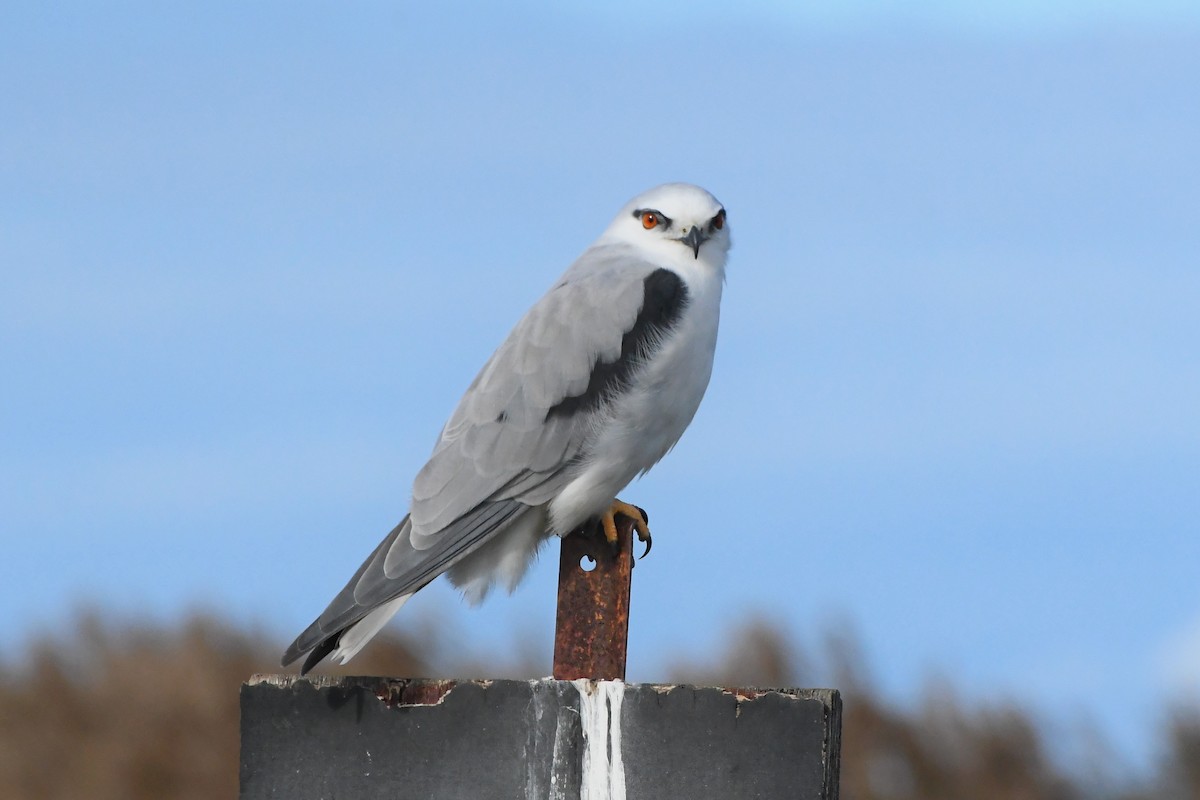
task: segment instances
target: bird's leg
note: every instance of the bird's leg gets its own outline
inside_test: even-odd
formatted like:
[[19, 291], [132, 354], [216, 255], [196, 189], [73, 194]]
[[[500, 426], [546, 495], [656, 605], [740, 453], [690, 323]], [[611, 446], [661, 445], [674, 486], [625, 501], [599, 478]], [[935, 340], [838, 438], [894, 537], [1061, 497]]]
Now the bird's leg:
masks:
[[648, 525], [648, 515], [642, 508], [615, 499], [608, 509], [600, 515], [600, 520], [606, 541], [615, 552], [618, 547], [618, 537], [615, 520], [615, 516], [619, 514], [630, 519], [633, 523], [638, 539], [646, 544], [646, 548], [641, 557], [645, 557], [650, 552], [652, 545], [652, 538]]

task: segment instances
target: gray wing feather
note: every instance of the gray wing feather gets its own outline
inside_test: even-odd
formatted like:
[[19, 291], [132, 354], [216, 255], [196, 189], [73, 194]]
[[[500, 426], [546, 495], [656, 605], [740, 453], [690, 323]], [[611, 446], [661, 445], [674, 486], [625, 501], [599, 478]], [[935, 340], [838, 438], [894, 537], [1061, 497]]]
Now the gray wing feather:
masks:
[[362, 619], [374, 609], [402, 595], [416, 591], [489, 538], [489, 534], [506, 525], [529, 507], [512, 500], [482, 504], [455, 522], [435, 545], [419, 551], [411, 547], [411, 519], [406, 516], [380, 544], [321, 615], [295, 640], [284, 655], [283, 664], [286, 665]]
[[414, 547], [421, 549], [440, 537], [448, 524], [484, 499], [515, 499], [530, 505], [545, 503], [571, 477], [565, 468], [583, 448], [591, 431], [589, 415], [549, 416], [549, 410], [565, 398], [583, 394], [597, 362], [615, 362], [620, 356], [623, 335], [633, 326], [643, 303], [644, 279], [656, 267], [631, 257], [624, 248], [611, 246], [592, 249], [524, 316], [474, 380], [441, 434], [431, 458], [414, 482], [412, 508]]

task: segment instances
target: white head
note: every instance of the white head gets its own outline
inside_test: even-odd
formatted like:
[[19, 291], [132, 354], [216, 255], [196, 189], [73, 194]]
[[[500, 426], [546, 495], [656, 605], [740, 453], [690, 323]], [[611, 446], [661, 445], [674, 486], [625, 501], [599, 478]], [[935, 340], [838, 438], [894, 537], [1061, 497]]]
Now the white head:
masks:
[[630, 201], [615, 218], [602, 238], [628, 243], [676, 264], [682, 259], [706, 261], [718, 269], [723, 269], [731, 243], [725, 210], [718, 200], [703, 188], [685, 183], [668, 183], [649, 190]]

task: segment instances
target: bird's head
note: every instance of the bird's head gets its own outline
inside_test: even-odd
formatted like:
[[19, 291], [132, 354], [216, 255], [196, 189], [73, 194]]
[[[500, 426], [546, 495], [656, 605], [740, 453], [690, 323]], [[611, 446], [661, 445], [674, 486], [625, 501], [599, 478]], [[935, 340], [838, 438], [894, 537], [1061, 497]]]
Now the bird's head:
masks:
[[725, 210], [718, 200], [701, 187], [683, 183], [668, 183], [647, 191], [630, 201], [609, 227], [607, 235], [674, 263], [681, 259], [707, 261], [718, 268], [723, 268], [731, 242]]

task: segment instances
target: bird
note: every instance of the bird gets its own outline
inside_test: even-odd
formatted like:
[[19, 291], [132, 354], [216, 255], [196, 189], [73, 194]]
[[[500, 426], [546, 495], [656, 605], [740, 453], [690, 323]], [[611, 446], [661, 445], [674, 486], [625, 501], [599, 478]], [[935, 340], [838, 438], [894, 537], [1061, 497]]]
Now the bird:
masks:
[[632, 480], [647, 472], [674, 447], [697, 411], [711, 378], [730, 237], [725, 207], [705, 189], [686, 183], [667, 183], [648, 190], [626, 204], [608, 226], [519, 321], [476, 376], [441, 431], [431, 455], [414, 479], [408, 515], [385, 537], [320, 616], [293, 641], [281, 659], [285, 668], [304, 656], [302, 675], [326, 658], [344, 665], [363, 647], [416, 592], [444, 573], [470, 604], [478, 604], [498, 582], [513, 592], [542, 545], [553, 536], [564, 536], [586, 524], [596, 525], [610, 545], [616, 545], [615, 516], [628, 516], [648, 550], [652, 541], [645, 512], [616, 498]]

